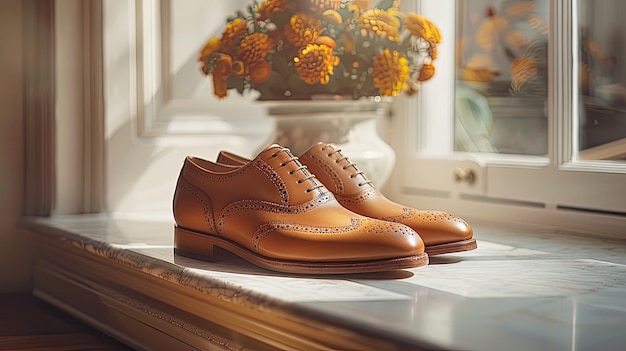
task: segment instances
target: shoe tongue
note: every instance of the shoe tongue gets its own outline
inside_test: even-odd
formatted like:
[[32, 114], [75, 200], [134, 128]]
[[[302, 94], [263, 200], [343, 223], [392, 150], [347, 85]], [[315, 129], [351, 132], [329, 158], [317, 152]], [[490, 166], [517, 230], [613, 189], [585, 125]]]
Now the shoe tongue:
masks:
[[[296, 159], [292, 161], [298, 167], [302, 166], [302, 164], [293, 154], [289, 149], [282, 146], [278, 144], [273, 144], [268, 146], [260, 153], [259, 158], [266, 153], [274, 154], [275, 153], [285, 153], [286, 156], [283, 156], [284, 160], [296, 158]], [[314, 185], [323, 185], [319, 180], [314, 177], [308, 180]], [[299, 170], [307, 177], [313, 174], [305, 167]]]
[[[344, 158], [339, 162], [338, 162], [336, 167], [338, 174], [343, 180], [345, 186], [348, 186], [344, 190], [344, 194], [351, 194], [354, 192], [360, 192], [367, 189], [361, 186], [374, 187], [363, 173], [357, 174], [360, 171], [357, 165], [348, 160], [348, 158]], [[344, 156], [343, 154], [330, 144], [317, 144], [305, 152], [302, 156], [303, 159], [307, 160], [311, 158], [313, 159], [317, 158], [321, 160], [326, 160], [334, 165], [335, 161], [336, 160]], [[334, 155], [328, 156], [331, 152]], [[318, 157], [310, 157], [315, 155]], [[351, 176], [356, 174], [356, 176]]]

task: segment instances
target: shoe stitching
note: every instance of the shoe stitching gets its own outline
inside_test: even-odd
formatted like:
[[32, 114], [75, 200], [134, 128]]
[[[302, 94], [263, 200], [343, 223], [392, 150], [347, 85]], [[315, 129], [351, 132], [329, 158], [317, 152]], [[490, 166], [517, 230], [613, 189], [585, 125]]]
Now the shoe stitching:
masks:
[[390, 216], [382, 218], [381, 219], [386, 221], [390, 221], [400, 223], [404, 223], [405, 220], [409, 219], [418, 215], [417, 211], [416, 210], [404, 207], [405, 208], [402, 208], [403, 212], [402, 214], [394, 216]]
[[351, 224], [339, 227], [329, 227], [306, 225], [294, 223], [282, 222], [273, 222], [265, 223], [259, 226], [252, 236], [252, 246], [255, 251], [258, 252], [261, 239], [269, 233], [281, 230], [287, 230], [299, 232], [318, 234], [333, 234], [349, 232], [358, 228], [362, 225], [362, 220], [354, 218], [351, 218]]
[[344, 186], [342, 178], [339, 175], [325, 160], [312, 155], [307, 156], [314, 161], [317, 165], [323, 169], [323, 171], [333, 179], [333, 184], [335, 189], [335, 193], [344, 193]]
[[272, 182], [277, 189], [279, 193], [281, 199], [281, 203], [286, 205], [289, 204], [289, 193], [287, 190], [287, 185], [277, 172], [268, 164], [264, 160], [257, 159], [253, 162], [253, 166], [259, 170], [267, 176]]
[[225, 221], [231, 216], [243, 211], [264, 211], [273, 213], [292, 214], [298, 214], [307, 212], [335, 199], [335, 197], [329, 192], [318, 196], [312, 200], [300, 205], [285, 205], [255, 200], [244, 200], [229, 204], [222, 210], [217, 219], [217, 226], [219, 231], [222, 232], [224, 227]]
[[446, 221], [459, 223], [469, 227], [469, 224], [463, 219], [455, 215], [450, 214], [442, 211], [420, 211], [410, 208], [403, 207], [403, 214], [397, 216], [393, 216], [382, 218], [383, 220], [396, 222], [400, 223], [404, 223], [407, 219], [415, 218], [419, 220], [419, 222], [444, 222]]
[[183, 178], [182, 177], [178, 185], [179, 189], [185, 191], [189, 194], [201, 204], [202, 210], [207, 226], [208, 231], [215, 233], [216, 231], [216, 227], [214, 219], [213, 210], [211, 202], [208, 196], [202, 191], [198, 189]]
[[357, 205], [362, 203], [366, 201], [370, 198], [378, 194], [377, 190], [372, 188], [373, 189], [370, 189], [353, 196], [345, 196], [337, 195], [337, 200], [343, 205]]
[[261, 240], [270, 233], [280, 230], [287, 230], [317, 234], [331, 234], [346, 233], [361, 228], [368, 233], [373, 232], [377, 235], [393, 232], [402, 236], [414, 236], [416, 232], [409, 227], [400, 223], [389, 222], [368, 218], [364, 219], [354, 218], [350, 218], [351, 224], [344, 226], [326, 227], [320, 226], [304, 225], [295, 223], [275, 222], [265, 223], [258, 227], [251, 237], [253, 249], [258, 253]]
[[193, 174], [205, 179], [209, 180], [213, 182], [225, 182], [230, 181], [234, 177], [248, 172], [251, 169], [248, 167], [241, 167], [227, 174], [217, 174], [205, 171], [199, 168], [196, 165], [192, 164], [185, 169], [192, 172]]

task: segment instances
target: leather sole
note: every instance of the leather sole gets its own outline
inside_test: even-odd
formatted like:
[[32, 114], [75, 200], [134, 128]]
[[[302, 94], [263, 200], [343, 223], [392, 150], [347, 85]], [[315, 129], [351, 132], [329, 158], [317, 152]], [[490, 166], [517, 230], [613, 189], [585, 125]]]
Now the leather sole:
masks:
[[218, 250], [223, 249], [253, 264], [266, 269], [280, 272], [306, 274], [345, 274], [378, 272], [419, 267], [429, 264], [428, 256], [425, 252], [419, 255], [389, 259], [365, 261], [335, 262], [312, 262], [281, 260], [262, 256], [234, 242], [219, 236], [192, 231], [175, 226], [174, 253], [191, 258], [214, 262], [220, 260]]
[[473, 250], [477, 248], [477, 244], [475, 238], [449, 243], [435, 245], [425, 246], [425, 252], [430, 256], [440, 255], [442, 254], [458, 252], [467, 251]]

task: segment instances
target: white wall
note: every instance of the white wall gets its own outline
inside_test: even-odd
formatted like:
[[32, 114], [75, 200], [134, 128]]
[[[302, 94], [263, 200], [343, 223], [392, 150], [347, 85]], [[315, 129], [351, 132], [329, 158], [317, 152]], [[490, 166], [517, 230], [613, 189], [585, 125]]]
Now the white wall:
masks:
[[17, 221], [21, 212], [24, 170], [22, 101], [23, 79], [22, 38], [22, 5], [20, 0], [1, 0], [0, 5], [0, 42], [3, 48], [0, 57], [0, 110], [2, 114], [0, 118], [0, 293], [31, 291], [32, 256], [32, 242], [28, 233], [17, 228]]

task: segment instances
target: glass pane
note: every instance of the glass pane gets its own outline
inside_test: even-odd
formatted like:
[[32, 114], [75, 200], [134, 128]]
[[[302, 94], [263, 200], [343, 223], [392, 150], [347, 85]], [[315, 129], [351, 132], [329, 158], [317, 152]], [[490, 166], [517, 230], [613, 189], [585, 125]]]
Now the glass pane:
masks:
[[579, 70], [581, 103], [580, 116], [580, 159], [603, 160], [626, 160], [626, 64], [626, 23], [622, 17], [626, 8], [624, 0], [605, 0], [601, 1], [579, 0], [580, 66]]
[[547, 88], [548, 0], [458, 0], [456, 44], [455, 129], [455, 151], [485, 152], [531, 155], [547, 155]]

